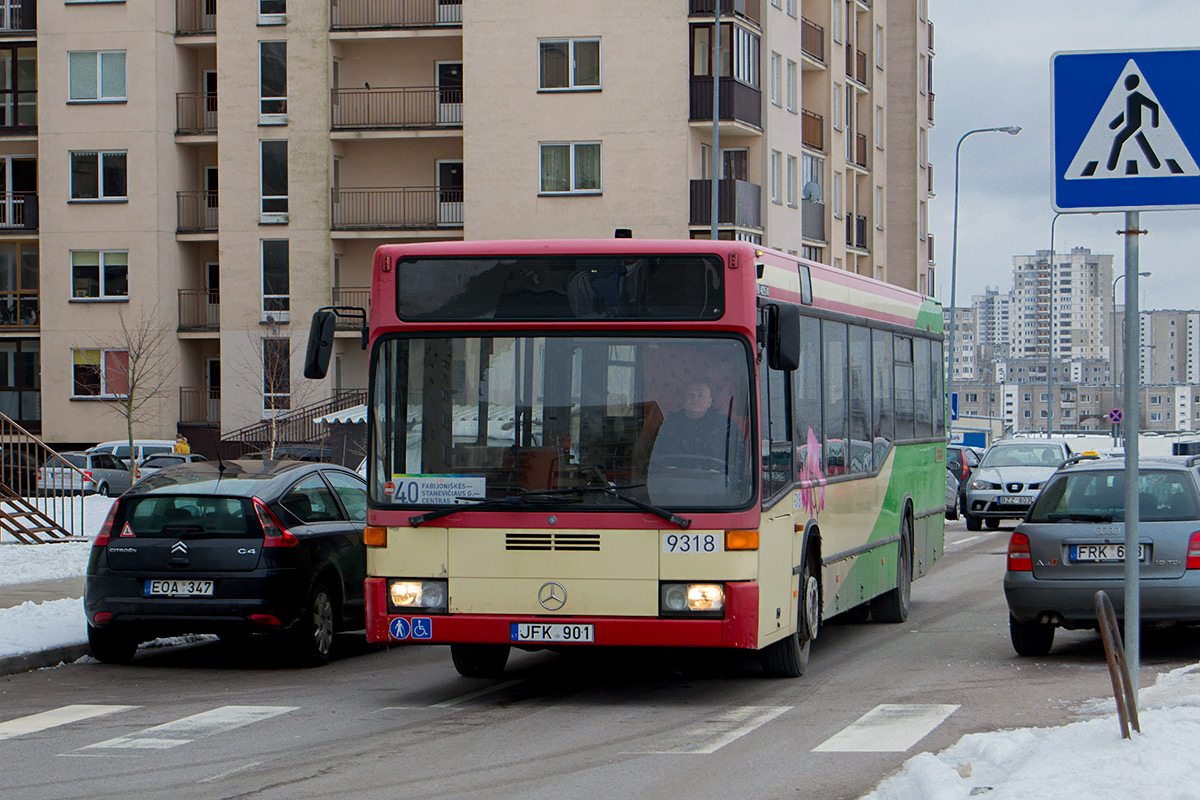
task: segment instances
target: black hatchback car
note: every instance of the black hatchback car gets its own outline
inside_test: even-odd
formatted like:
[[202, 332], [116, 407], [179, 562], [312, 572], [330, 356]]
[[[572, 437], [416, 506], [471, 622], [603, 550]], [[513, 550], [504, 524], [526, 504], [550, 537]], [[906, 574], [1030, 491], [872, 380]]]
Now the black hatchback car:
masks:
[[304, 462], [243, 460], [186, 464], [145, 477], [114, 504], [97, 537], [90, 556], [84, 598], [92, 656], [103, 662], [129, 663], [142, 641], [188, 633], [214, 633], [233, 640], [254, 633], [275, 633], [290, 643], [301, 661], [322, 664], [330, 657], [336, 631], [362, 629], [364, 618], [365, 551], [362, 539], [367, 507], [365, 481], [352, 470], [336, 465]]

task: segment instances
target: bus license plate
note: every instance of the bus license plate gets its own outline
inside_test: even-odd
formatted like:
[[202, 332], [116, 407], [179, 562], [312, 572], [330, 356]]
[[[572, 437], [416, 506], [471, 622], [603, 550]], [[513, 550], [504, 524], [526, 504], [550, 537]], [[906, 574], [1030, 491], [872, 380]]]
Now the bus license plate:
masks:
[[[1076, 562], [1109, 562], [1124, 561], [1125, 555], [1124, 544], [1106, 543], [1096, 544], [1071, 545], [1071, 561]], [[1147, 550], [1145, 544], [1138, 544], [1138, 561], [1147, 561]]]
[[663, 533], [662, 538], [662, 553], [716, 553], [724, 551], [724, 536], [720, 533]]
[[145, 583], [144, 596], [212, 596], [214, 585], [213, 580], [200, 580], [196, 579], [188, 580], [161, 580], [147, 579]]
[[551, 624], [511, 623], [510, 633], [512, 642], [594, 642], [594, 626], [590, 624]]

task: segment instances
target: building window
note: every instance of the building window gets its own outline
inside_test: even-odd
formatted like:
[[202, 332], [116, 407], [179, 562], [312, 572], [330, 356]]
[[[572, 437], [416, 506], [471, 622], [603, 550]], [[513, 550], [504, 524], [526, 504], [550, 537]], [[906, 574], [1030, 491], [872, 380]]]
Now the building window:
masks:
[[566, 40], [539, 40], [540, 79], [539, 88], [545, 90], [563, 90], [596, 89], [600, 88], [600, 39], [570, 39]]
[[883, 109], [877, 106], [875, 110], [875, 144], [878, 149], [884, 149], [884, 124]]
[[0, 127], [11, 128], [33, 127], [37, 125], [37, 48], [33, 46], [9, 46], [0, 47], [0, 63], [3, 67], [0, 77]]
[[278, 25], [286, 23], [286, 0], [259, 0], [259, 11], [258, 24], [263, 25]]
[[831, 25], [830, 25], [833, 41], [836, 42], [841, 42], [841, 23], [840, 19], [841, 13], [840, 4], [840, 0], [834, 0], [832, 7]]
[[73, 397], [116, 397], [128, 392], [129, 352], [124, 350], [74, 349], [73, 354]]
[[797, 113], [797, 62], [788, 59], [786, 66], [786, 86], [787, 110], [793, 113]]
[[878, 229], [884, 229], [884, 196], [882, 187], [875, 186], [875, 224]]
[[261, 141], [261, 222], [271, 223], [288, 222], [288, 146], [286, 140]]
[[[760, 37], [747, 29], [722, 22], [721, 37], [720, 74], [722, 78], [732, 76], [736, 80], [755, 89], [760, 89], [759, 59], [760, 55]], [[711, 25], [693, 25], [692, 30], [692, 77], [711, 77]]]
[[263, 371], [263, 410], [271, 411], [286, 410], [290, 408], [290, 339], [281, 337], [274, 337], [262, 339]]
[[834, 91], [832, 95], [832, 112], [833, 126], [835, 130], [842, 130], [843, 126], [841, 107], [842, 100], [840, 84], [834, 83]]
[[833, 172], [833, 214], [835, 218], [841, 218], [843, 214], [842, 203], [842, 172]]
[[70, 155], [71, 167], [71, 200], [127, 200], [127, 154], [123, 151], [98, 152], [94, 151], [72, 151]]
[[260, 124], [287, 124], [287, 43], [283, 41], [260, 41]]
[[797, 186], [798, 178], [797, 161], [796, 157], [788, 155], [786, 165], [787, 172], [786, 179], [787, 203], [790, 207], [797, 208]]
[[71, 251], [72, 281], [72, 299], [128, 299], [128, 251], [95, 251]]
[[881, 69], [884, 67], [883, 38], [883, 30], [882, 26], [876, 26], [874, 39], [875, 61], [876, 66]]
[[778, 151], [772, 150], [770, 156], [770, 186], [769, 188], [771, 201], [777, 204], [781, 202], [781, 166], [782, 154]]
[[576, 142], [572, 143], [541, 143], [541, 194], [597, 194], [601, 192], [601, 146], [599, 142]]
[[69, 53], [69, 101], [91, 101], [114, 102], [126, 100], [126, 53], [122, 51], [78, 51]]
[[797, 17], [797, 0], [787, 0], [786, 9], [787, 14], [794, 18]]
[[781, 82], [781, 66], [782, 60], [779, 53], [772, 52], [770, 55], [770, 85], [769, 89], [770, 95], [770, 101], [773, 105], [780, 106], [781, 104], [780, 86]]
[[289, 241], [285, 240], [262, 240], [262, 301], [263, 319], [268, 321], [283, 322], [289, 321], [290, 307], [289, 254]]

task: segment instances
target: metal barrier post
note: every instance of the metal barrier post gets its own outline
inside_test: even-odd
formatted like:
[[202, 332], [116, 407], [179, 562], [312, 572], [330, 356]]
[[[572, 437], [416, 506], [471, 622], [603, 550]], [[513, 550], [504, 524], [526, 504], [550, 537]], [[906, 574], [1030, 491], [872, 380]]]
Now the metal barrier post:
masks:
[[1133, 688], [1129, 668], [1120, 636], [1116, 617], [1111, 601], [1103, 590], [1095, 592], [1095, 610], [1104, 647], [1115, 698], [1122, 738], [1130, 738], [1130, 724], [1136, 732], [1141, 732], [1137, 709], [1137, 696]]

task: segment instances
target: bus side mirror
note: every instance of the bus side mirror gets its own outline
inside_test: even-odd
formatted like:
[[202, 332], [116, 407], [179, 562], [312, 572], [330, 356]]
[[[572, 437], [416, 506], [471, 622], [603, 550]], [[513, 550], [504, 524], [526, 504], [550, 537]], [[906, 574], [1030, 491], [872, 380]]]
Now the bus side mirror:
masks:
[[769, 307], [768, 320], [767, 343], [768, 366], [772, 369], [783, 371], [792, 371], [798, 368], [800, 357], [800, 316], [798, 307], [788, 305], [773, 305]]
[[336, 317], [333, 311], [322, 309], [313, 314], [304, 364], [304, 377], [311, 379], [320, 379], [326, 376], [332, 352], [334, 335], [336, 324]]

